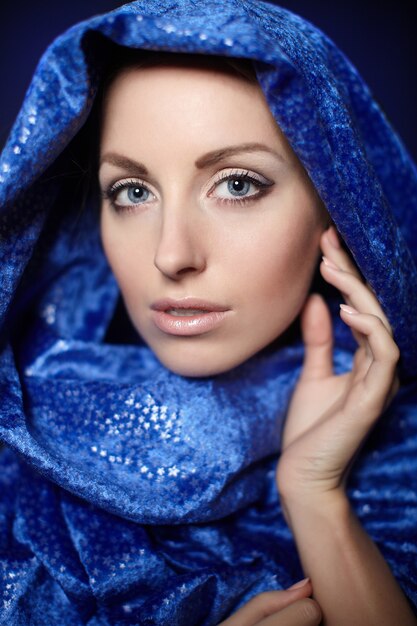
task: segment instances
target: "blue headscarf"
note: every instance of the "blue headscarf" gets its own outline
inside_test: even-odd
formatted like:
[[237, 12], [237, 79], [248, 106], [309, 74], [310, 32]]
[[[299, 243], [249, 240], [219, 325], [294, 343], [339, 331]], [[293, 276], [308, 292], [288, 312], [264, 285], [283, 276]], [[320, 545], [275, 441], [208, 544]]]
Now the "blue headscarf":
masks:
[[[281, 511], [274, 478], [283, 420], [300, 370], [304, 350], [298, 340], [259, 354], [228, 373], [204, 380], [180, 377], [166, 370], [140, 341], [113, 343], [108, 330], [117, 324], [118, 288], [102, 253], [92, 196], [83, 192], [79, 164], [86, 142], [89, 112], [117, 47], [251, 58], [272, 112], [306, 169], [357, 264], [382, 303], [402, 353], [401, 372], [404, 387], [362, 451], [350, 478], [349, 496], [363, 524], [378, 545], [410, 600], [417, 605], [417, 454], [417, 415], [415, 385], [417, 369], [417, 219], [417, 177], [415, 167], [353, 66], [321, 32], [286, 10], [255, 0], [175, 0], [135, 2], [72, 27], [52, 44], [41, 60], [0, 161], [0, 291], [0, 436], [6, 445], [0, 452], [0, 620], [12, 624], [214, 626], [260, 591], [284, 588], [302, 575], [295, 548]], [[335, 315], [335, 368], [341, 372], [350, 367], [354, 343]]]

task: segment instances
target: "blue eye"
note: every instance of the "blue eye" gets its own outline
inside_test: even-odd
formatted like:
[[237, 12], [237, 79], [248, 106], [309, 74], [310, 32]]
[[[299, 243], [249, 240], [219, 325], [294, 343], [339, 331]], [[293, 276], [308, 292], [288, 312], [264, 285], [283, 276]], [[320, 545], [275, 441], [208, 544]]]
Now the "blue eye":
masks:
[[254, 200], [263, 196], [266, 192], [268, 188], [273, 186], [273, 182], [257, 174], [242, 171], [238, 172], [223, 173], [218, 181], [215, 182], [209, 194], [222, 202], [235, 203]]
[[107, 197], [116, 211], [133, 209], [154, 199], [155, 197], [153, 193], [143, 184], [137, 181], [119, 181], [112, 185], [105, 193], [105, 197]]
[[215, 195], [221, 199], [230, 199], [234, 198], [238, 199], [257, 194], [257, 187], [251, 179], [241, 176], [234, 176], [232, 177], [228, 177], [218, 183], [215, 188]]
[[133, 203], [140, 203], [146, 201], [149, 197], [150, 193], [149, 190], [142, 186], [137, 186], [133, 187], [126, 187], [127, 195], [128, 199]]
[[251, 182], [242, 178], [232, 178], [227, 181], [227, 188], [229, 192], [233, 195], [238, 197], [247, 195], [251, 188]]
[[143, 203], [150, 199], [151, 192], [147, 188], [142, 185], [134, 184], [136, 185], [125, 185], [122, 189], [118, 190], [114, 199], [115, 200], [115, 204], [123, 206], [135, 205]]

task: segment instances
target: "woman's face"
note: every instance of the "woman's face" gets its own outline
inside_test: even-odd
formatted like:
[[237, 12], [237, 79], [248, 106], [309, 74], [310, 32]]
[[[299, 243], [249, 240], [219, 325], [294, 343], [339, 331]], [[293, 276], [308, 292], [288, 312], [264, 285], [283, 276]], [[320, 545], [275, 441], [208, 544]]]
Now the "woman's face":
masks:
[[104, 103], [99, 176], [102, 192], [101, 233], [105, 252], [119, 285], [130, 317], [134, 326], [162, 363], [176, 373], [187, 376], [206, 376], [220, 373], [239, 365], [281, 335], [296, 317], [306, 298], [319, 251], [319, 237], [324, 228], [324, 211], [308, 178], [273, 118], [258, 86], [232, 72], [189, 66], [167, 65], [137, 69], [125, 69], [111, 84]]

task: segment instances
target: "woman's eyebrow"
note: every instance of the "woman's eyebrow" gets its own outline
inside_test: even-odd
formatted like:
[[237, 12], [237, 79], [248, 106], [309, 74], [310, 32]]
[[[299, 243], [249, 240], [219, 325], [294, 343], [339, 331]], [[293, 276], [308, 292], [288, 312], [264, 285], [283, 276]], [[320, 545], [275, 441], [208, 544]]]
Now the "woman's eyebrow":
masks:
[[233, 146], [231, 146], [211, 151], [207, 153], [195, 161], [195, 165], [199, 169], [212, 165], [226, 158], [240, 153], [249, 152], [258, 152], [260, 151], [269, 153], [285, 163], [284, 157], [279, 153], [265, 145], [260, 143], [246, 143]]
[[148, 171], [146, 167], [141, 163], [134, 160], [134, 159], [112, 152], [104, 154], [100, 161], [100, 166], [104, 163], [108, 163], [115, 166], [123, 169], [131, 175], [142, 176], [148, 175]]
[[[260, 143], [246, 143], [214, 150], [207, 153], [196, 160], [195, 164], [198, 169], [202, 169], [223, 160], [228, 157], [247, 152], [266, 152], [285, 162], [284, 157], [279, 153], [265, 145]], [[107, 163], [123, 169], [133, 175], [138, 175], [143, 176], [148, 175], [148, 170], [143, 164], [135, 160], [117, 153], [111, 152], [105, 154], [100, 161], [100, 167], [103, 163]]]

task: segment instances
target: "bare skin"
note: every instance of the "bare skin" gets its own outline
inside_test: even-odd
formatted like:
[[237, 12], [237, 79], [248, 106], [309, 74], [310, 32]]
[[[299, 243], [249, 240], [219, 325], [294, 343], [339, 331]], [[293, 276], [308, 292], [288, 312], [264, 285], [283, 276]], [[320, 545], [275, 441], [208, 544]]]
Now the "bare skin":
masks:
[[322, 615], [318, 603], [308, 597], [312, 594], [312, 586], [310, 581], [307, 579], [298, 583], [288, 590], [280, 591], [266, 592], [255, 597], [228, 619], [218, 626], [264, 626], [316, 626], [320, 623]]
[[346, 374], [335, 376], [332, 365], [332, 330], [330, 316], [323, 300], [317, 294], [309, 297], [302, 314], [302, 328], [306, 351], [303, 371], [293, 397], [284, 432], [283, 450], [277, 469], [277, 484], [290, 526], [293, 532], [306, 575], [311, 577], [315, 597], [320, 604], [326, 625], [385, 626], [411, 626], [417, 623], [409, 605], [381, 554], [356, 517], [346, 496], [345, 483], [352, 461], [367, 435], [398, 389], [396, 370], [399, 354], [389, 323], [372, 291], [363, 283], [357, 270], [339, 244], [335, 231], [332, 227], [321, 237], [321, 247], [325, 257], [320, 267], [323, 277], [343, 294], [346, 303], [341, 310], [341, 317], [351, 329], [358, 343], [352, 370]]
[[[308, 582], [294, 589], [261, 594], [225, 621], [221, 626], [312, 626], [322, 621], [327, 626], [415, 626], [417, 621], [386, 562], [351, 510], [345, 489], [347, 474], [359, 448], [398, 388], [396, 369], [399, 353], [389, 324], [375, 296], [341, 248], [334, 227], [327, 228], [323, 209], [314, 188], [270, 113], [259, 87], [225, 71], [170, 66], [123, 71], [110, 88], [103, 112], [100, 181], [103, 192], [101, 227], [104, 249], [120, 286], [133, 324], [167, 368], [186, 376], [210, 376], [237, 366], [279, 336], [300, 312], [305, 354], [303, 370], [290, 405], [276, 477], [277, 486]], [[351, 372], [335, 376], [332, 366], [333, 334], [328, 307], [320, 296], [307, 294], [319, 252], [326, 256], [320, 267], [323, 278], [340, 291], [346, 303], [340, 314], [359, 342]], [[180, 308], [189, 297], [210, 299], [228, 309], [223, 322], [206, 333], [183, 336], [169, 329], [180, 318], [184, 328], [199, 305], [192, 302], [188, 318]], [[155, 324], [155, 302], [169, 300], [169, 328]]]
[[[327, 626], [415, 626], [417, 620], [383, 557], [354, 514], [344, 489], [352, 460], [369, 432], [398, 389], [396, 370], [399, 353], [389, 323], [372, 291], [363, 283], [357, 270], [340, 246], [335, 230], [332, 226], [321, 238], [321, 247], [325, 257], [321, 265], [322, 276], [343, 293], [346, 304], [341, 311], [342, 318], [352, 330], [358, 342], [352, 371], [338, 376], [333, 373], [332, 358], [333, 341], [331, 319], [326, 305], [319, 295], [310, 296], [302, 313], [302, 329], [305, 346], [304, 368], [293, 397], [284, 429], [283, 450], [277, 469], [277, 484], [288, 522], [294, 535], [305, 572], [313, 582], [295, 591], [312, 593], [322, 612], [323, 624]], [[257, 614], [249, 603], [220, 626], [234, 626], [241, 622], [248, 626], [307, 626], [321, 621], [310, 604], [311, 615], [297, 613], [303, 602], [299, 597], [293, 602], [287, 591], [276, 592], [275, 599], [257, 596]], [[294, 612], [291, 616], [286, 613], [291, 606]]]
[[[274, 120], [258, 86], [226, 72], [159, 66], [123, 72], [111, 87], [105, 102], [101, 142], [100, 184], [103, 192], [101, 230], [104, 249], [122, 292], [129, 315], [135, 327], [162, 363], [178, 374], [189, 376], [208, 376], [226, 371], [245, 361], [280, 335], [301, 311], [318, 259], [320, 237], [325, 227], [327, 216], [310, 180]], [[203, 300], [227, 310], [222, 324], [208, 332], [186, 335], [172, 333], [156, 324], [154, 306], [167, 299], [185, 305], [192, 299]], [[172, 323], [185, 321], [171, 317]]]

